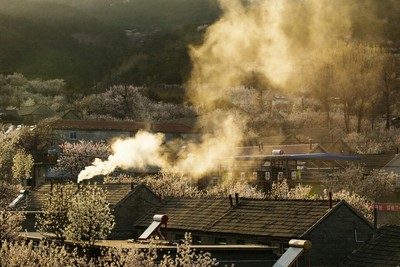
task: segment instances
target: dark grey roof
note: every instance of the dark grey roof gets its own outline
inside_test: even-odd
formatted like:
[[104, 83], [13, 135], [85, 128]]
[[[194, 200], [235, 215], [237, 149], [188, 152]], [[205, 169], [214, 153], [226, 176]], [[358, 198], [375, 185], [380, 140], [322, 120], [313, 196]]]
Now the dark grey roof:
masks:
[[[48, 194], [51, 192], [52, 188], [51, 184], [47, 183], [36, 187], [35, 189], [30, 191], [27, 197], [27, 201], [22, 201], [21, 204], [22, 206], [18, 208], [23, 208], [24, 210], [35, 211], [40, 211], [47, 199]], [[98, 184], [97, 186], [107, 191], [107, 200], [111, 206], [114, 206], [125, 198], [139, 186], [145, 186], [140, 184], [134, 184], [133, 188], [131, 188], [131, 184], [128, 183], [124, 184], [120, 183], [116, 184]], [[76, 184], [76, 188], [78, 188], [78, 185]], [[26, 207], [23, 206], [27, 203]], [[56, 185], [54, 183], [54, 188]], [[81, 186], [85, 185], [80, 185]]]
[[142, 227], [146, 227], [150, 225], [154, 214], [163, 214], [169, 217], [168, 224], [168, 228], [187, 231], [202, 231], [209, 232], [238, 234], [256, 236], [283, 237], [287, 238], [300, 237], [323, 218], [326, 214], [330, 212], [328, 201], [306, 200], [279, 200], [257, 199], [240, 199], [239, 205], [231, 207], [230, 203], [228, 199], [199, 199], [177, 198], [169, 198], [162, 202], [159, 207], [151, 211], [135, 223], [136, 226]]
[[400, 262], [400, 226], [383, 226], [378, 229], [377, 233], [374, 238], [364, 244], [356, 251], [351, 255], [343, 262], [342, 266], [399, 266]]
[[365, 167], [370, 168], [379, 169], [384, 167], [392, 160], [396, 157], [396, 154], [367, 154], [363, 155], [360, 155], [361, 159], [361, 165], [362, 163]]

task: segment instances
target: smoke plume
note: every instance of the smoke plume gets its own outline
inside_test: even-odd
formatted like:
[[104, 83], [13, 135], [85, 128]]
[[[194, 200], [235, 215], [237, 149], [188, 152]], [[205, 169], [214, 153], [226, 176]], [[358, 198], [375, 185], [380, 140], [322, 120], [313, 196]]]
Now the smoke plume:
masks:
[[[310, 60], [315, 51], [324, 47], [329, 47], [338, 42], [347, 42], [356, 37], [369, 38], [379, 38], [378, 33], [383, 22], [375, 14], [376, 4], [371, 0], [359, 1], [333, 0], [219, 0], [222, 15], [216, 22], [208, 27], [201, 45], [189, 47], [193, 66], [191, 76], [186, 85], [188, 99], [198, 110], [200, 119], [199, 123], [203, 130], [201, 142], [187, 145], [187, 156], [173, 163], [168, 163], [160, 151], [161, 136], [142, 133], [131, 140], [116, 141], [113, 145], [113, 155], [106, 161], [97, 160], [79, 175], [79, 181], [90, 178], [96, 174], [106, 174], [118, 167], [144, 167], [148, 165], [156, 165], [162, 168], [170, 167], [199, 176], [215, 168], [218, 159], [229, 154], [229, 149], [240, 145], [246, 134], [246, 117], [228, 113], [220, 107], [220, 103], [230, 101], [231, 89], [240, 86], [244, 86], [254, 78], [265, 88], [273, 87], [290, 92], [296, 91], [302, 75], [302, 69]], [[367, 23], [369, 27], [361, 27]]]
[[161, 152], [161, 145], [164, 140], [164, 136], [161, 134], [153, 134], [141, 131], [136, 134], [135, 138], [125, 139], [119, 139], [112, 143], [111, 147], [112, 153], [107, 160], [103, 161], [97, 158], [92, 165], [85, 168], [78, 176], [78, 183], [84, 180], [89, 179], [97, 175], [105, 175], [114, 171], [117, 167], [122, 169], [137, 168], [143, 169], [148, 166], [153, 166], [166, 167], [167, 163]]

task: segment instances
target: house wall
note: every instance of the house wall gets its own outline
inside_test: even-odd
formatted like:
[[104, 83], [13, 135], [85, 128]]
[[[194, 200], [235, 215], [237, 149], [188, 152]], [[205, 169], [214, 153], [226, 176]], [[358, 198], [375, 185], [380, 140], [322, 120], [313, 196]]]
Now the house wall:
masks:
[[114, 207], [113, 212], [115, 219], [115, 226], [109, 238], [116, 239], [120, 239], [133, 238], [141, 234], [135, 229], [134, 224], [135, 221], [149, 211], [149, 210], [160, 203], [160, 199], [145, 186], [139, 186], [134, 193], [127, 196], [124, 200], [120, 202]]
[[341, 205], [328, 217], [320, 224], [303, 238], [310, 240], [312, 242], [311, 259], [311, 266], [337, 266], [349, 255], [363, 244], [363, 242], [369, 240], [372, 236], [374, 231], [372, 226], [355, 214], [351, 209], [344, 205]]
[[[109, 131], [95, 130], [91, 131], [79, 130], [57, 130], [57, 131], [60, 135], [62, 139], [68, 142], [81, 141], [79, 140], [98, 142], [110, 140], [114, 138], [121, 138], [133, 136], [136, 133], [134, 133], [127, 131]], [[71, 138], [71, 133], [74, 133], [73, 138]]]

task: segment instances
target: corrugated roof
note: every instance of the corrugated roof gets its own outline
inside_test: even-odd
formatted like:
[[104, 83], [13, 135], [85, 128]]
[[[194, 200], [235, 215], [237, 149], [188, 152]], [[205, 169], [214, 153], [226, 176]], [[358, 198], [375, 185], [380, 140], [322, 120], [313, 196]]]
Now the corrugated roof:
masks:
[[400, 262], [400, 226], [383, 226], [379, 228], [375, 236], [369, 241], [365, 243], [356, 251], [345, 260], [342, 265], [343, 267], [350, 266], [399, 266]]
[[164, 214], [169, 216], [168, 228], [177, 229], [187, 231], [202, 231], [224, 233], [277, 237], [300, 237], [329, 211], [328, 201], [287, 200], [278, 200], [240, 199], [240, 205], [231, 207], [228, 199], [201, 199], [169, 198], [157, 208], [136, 222], [136, 226], [147, 227], [152, 221], [153, 214]]
[[240, 156], [263, 155], [272, 155], [272, 150], [280, 150], [284, 152], [282, 153], [287, 155], [292, 154], [308, 154], [318, 152], [326, 152], [320, 145], [316, 144], [291, 144], [289, 145], [271, 145], [253, 146], [241, 147], [235, 148], [232, 152], [232, 156]]

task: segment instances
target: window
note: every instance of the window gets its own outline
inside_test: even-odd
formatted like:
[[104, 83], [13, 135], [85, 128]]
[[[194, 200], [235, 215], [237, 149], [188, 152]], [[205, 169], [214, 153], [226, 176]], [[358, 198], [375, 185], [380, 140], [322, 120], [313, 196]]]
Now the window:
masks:
[[75, 131], [71, 132], [69, 134], [69, 139], [72, 140], [76, 140], [77, 139], [77, 135]]

